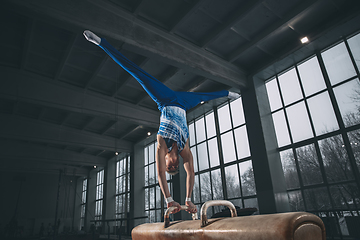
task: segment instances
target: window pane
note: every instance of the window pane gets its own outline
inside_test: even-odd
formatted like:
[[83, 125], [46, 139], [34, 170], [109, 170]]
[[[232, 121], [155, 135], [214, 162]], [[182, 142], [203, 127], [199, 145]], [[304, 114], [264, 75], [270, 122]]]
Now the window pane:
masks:
[[195, 139], [194, 127], [194, 123], [191, 123], [188, 128], [189, 130], [190, 140], [190, 144], [191, 146], [195, 144], [196, 144]]
[[[154, 179], [155, 179], [155, 183], [158, 184], [158, 173], [156, 167], [156, 162], [154, 165], [155, 174]], [[129, 177], [128, 180], [130, 179]]]
[[206, 139], [205, 132], [205, 126], [204, 119], [203, 117], [195, 122], [196, 136], [197, 143], [204, 141]]
[[303, 63], [298, 66], [299, 73], [304, 90], [306, 96], [308, 96], [320, 91], [326, 88], [326, 87], [320, 67], [317, 59], [316, 56], [312, 58]]
[[125, 180], [124, 182], [125, 178], [123, 175], [122, 177], [120, 177], [118, 178], [119, 182], [119, 193], [123, 193], [125, 190]]
[[321, 152], [324, 164], [324, 166], [327, 178], [330, 183], [334, 182], [338, 182], [344, 180], [350, 180], [354, 179], [347, 152], [343, 144], [343, 140], [341, 136], [342, 135], [338, 135], [333, 137], [325, 139], [319, 142]]
[[221, 175], [220, 169], [218, 169], [211, 172], [212, 183], [213, 199], [216, 200], [223, 199], [223, 191]]
[[81, 216], [82, 218], [85, 217], [85, 209], [86, 211], [85, 205], [82, 205], [81, 208]]
[[245, 199], [244, 202], [245, 208], [257, 208], [258, 210], [258, 203], [257, 198], [253, 198], [249, 199]]
[[360, 34], [357, 34], [357, 35], [349, 39], [348, 38], [348, 43], [351, 50], [353, 56], [357, 65], [358, 69], [360, 69], [360, 38]]
[[275, 79], [268, 81], [266, 84], [266, 88], [270, 104], [271, 111], [277, 110], [278, 109], [282, 107], [281, 98], [280, 100], [280, 95], [277, 82], [276, 79]]
[[210, 138], [216, 135], [216, 130], [215, 125], [214, 114], [212, 111], [210, 114], [206, 115], [205, 120], [206, 118], [206, 126], [207, 134], [207, 138]]
[[154, 144], [151, 144], [149, 147], [149, 164], [154, 162], [155, 161], [154, 157], [155, 159]]
[[329, 195], [326, 188], [324, 187], [322, 188], [310, 189], [306, 189], [304, 190], [305, 200], [307, 208], [307, 211], [322, 210], [327, 210], [331, 208], [331, 205]]
[[243, 208], [242, 200], [240, 199], [233, 199], [229, 201], [233, 203], [235, 207], [238, 207]]
[[115, 182], [116, 184], [115, 193], [118, 194], [120, 193], [120, 183], [119, 185], [120, 181], [120, 178], [116, 178]]
[[155, 221], [155, 210], [151, 210], [153, 211], [149, 211], [149, 222], [154, 223]]
[[161, 199], [162, 195], [161, 194], [160, 187], [158, 186], [156, 186], [156, 208], [161, 208]]
[[273, 120], [278, 144], [279, 147], [286, 146], [284, 145], [290, 144], [290, 139], [284, 114], [284, 111], [282, 110], [272, 114], [272, 116]]
[[86, 192], [82, 192], [82, 199], [81, 203], [83, 204], [86, 203]]
[[326, 69], [331, 83], [333, 85], [345, 80], [356, 75], [356, 73], [345, 45], [343, 42], [327, 50], [321, 54], [323, 58]]
[[245, 123], [245, 119], [243, 109], [242, 102], [242, 98], [238, 98], [230, 103], [231, 111], [232, 115], [233, 125], [235, 127]]
[[219, 123], [220, 133], [224, 132], [225, 131], [230, 129], [231, 127], [230, 115], [229, 108], [228, 104], [225, 105], [218, 109], [218, 113]]
[[284, 171], [284, 175], [287, 186], [287, 189], [291, 189], [300, 187], [297, 170], [296, 167], [295, 160], [292, 149], [291, 149], [284, 151], [280, 152], [281, 159], [283, 171]]
[[293, 192], [288, 192], [288, 196], [289, 200], [290, 210], [295, 212], [298, 211], [305, 211], [304, 201], [302, 196], [301, 191], [291, 191]]
[[144, 169], [145, 173], [145, 186], [148, 186], [149, 184], [149, 174], [148, 176], [149, 167], [145, 167]]
[[190, 148], [190, 149], [193, 156], [194, 167], [194, 171], [197, 172], [198, 170], [197, 160], [196, 147], [194, 147]]
[[320, 170], [318, 159], [315, 149], [314, 145], [306, 145], [308, 146], [301, 147], [296, 149], [296, 152], [302, 180], [304, 185], [309, 185], [321, 183], [323, 182], [322, 176]]
[[344, 184], [332, 186], [330, 188], [330, 194], [332, 198], [334, 203], [334, 207], [338, 209], [349, 209], [347, 210], [355, 209], [356, 207], [355, 202], [356, 204], [360, 203], [360, 193], [358, 188], [355, 183], [350, 183], [352, 184]]
[[225, 175], [227, 190], [227, 197], [229, 198], [233, 198], [240, 197], [240, 189], [239, 178], [238, 173], [237, 164], [233, 165], [232, 165], [225, 168]]
[[349, 140], [351, 144], [352, 150], [356, 161], [357, 167], [359, 170], [360, 172], [360, 130], [356, 130], [348, 133]]
[[149, 160], [148, 157], [148, 147], [145, 147], [144, 150], [144, 161], [145, 159], [144, 164], [147, 165]]
[[162, 217], [161, 214], [161, 210], [156, 210], [156, 222], [161, 222]]
[[117, 206], [116, 213], [118, 213], [118, 214], [123, 212], [123, 199], [121, 194], [120, 196], [116, 196], [116, 200]]
[[221, 135], [222, 149], [223, 151], [224, 163], [227, 163], [236, 160], [235, 152], [235, 148], [234, 144], [233, 135], [232, 131], [228, 132], [228, 133]]
[[127, 171], [129, 174], [130, 172], [130, 156], [128, 156], [127, 161], [128, 166]]
[[126, 191], [129, 191], [131, 189], [130, 180], [130, 174], [128, 174], [127, 177], [128, 183]]
[[155, 208], [155, 188], [153, 187], [151, 188], [149, 188], [149, 197], [150, 205], [150, 209]]
[[194, 203], [199, 203], [200, 201], [200, 194], [199, 189], [200, 191], [199, 184], [199, 176], [197, 175], [195, 175], [194, 187], [193, 192]]
[[256, 190], [255, 186], [254, 175], [253, 170], [252, 161], [247, 161], [239, 164], [242, 190], [243, 196], [247, 196], [254, 195], [256, 194]]
[[193, 157], [194, 171], [196, 172], [198, 171], [197, 156], [196, 148], [195, 146], [190, 149], [192, 153]]
[[87, 179], [84, 179], [83, 184], [83, 191], [86, 191], [87, 187]]
[[313, 137], [313, 135], [310, 124], [308, 115], [305, 106], [304, 102], [303, 101], [299, 103], [287, 108], [286, 110], [289, 121], [290, 129], [294, 143], [309, 138]]
[[[116, 177], [120, 176], [120, 165], [119, 167], [120, 161], [117, 161], [116, 164]], [[147, 148], [144, 148], [144, 157], [145, 155], [145, 149]]]
[[316, 134], [316, 135], [320, 135], [325, 133], [334, 131], [339, 129], [339, 128], [334, 111], [333, 106], [332, 106], [328, 92], [323, 93], [315, 96], [309, 99], [308, 98], [308, 103], [311, 116], [314, 126]]
[[145, 210], [148, 210], [149, 208], [149, 192], [148, 188], [145, 188]]
[[303, 98], [300, 87], [299, 81], [296, 73], [295, 68], [294, 68], [289, 71], [283, 74], [278, 78], [279, 80], [280, 87], [284, 102], [285, 106], [298, 100], [302, 98]]
[[209, 168], [208, 157], [206, 142], [203, 143], [198, 145], [198, 149], [199, 171], [201, 171]]
[[217, 138], [214, 138], [210, 140], [209, 139], [208, 144], [209, 153], [210, 163], [211, 167], [214, 167], [219, 165], [219, 153], [218, 149]]
[[124, 161], [125, 162], [124, 160], [121, 160], [120, 159], [119, 164], [120, 170], [119, 168], [120, 175], [126, 174], [125, 173]]
[[149, 164], [149, 185], [154, 184], [155, 184], [155, 177], [154, 170], [155, 164], [151, 164], [150, 166]]
[[335, 98], [336, 96], [337, 101], [344, 123], [346, 127], [354, 125], [360, 123], [360, 118], [359, 114], [360, 106], [360, 86], [359, 79], [356, 79], [351, 81], [334, 88]]
[[211, 200], [211, 187], [210, 178], [210, 174], [211, 173], [207, 172], [200, 175], [200, 183], [201, 201], [203, 202], [207, 202], [205, 201]]
[[239, 159], [250, 156], [250, 151], [248, 142], [248, 138], [247, 133], [246, 126], [242, 126], [242, 127], [235, 129], [234, 131], [236, 143], [236, 146], [238, 158]]

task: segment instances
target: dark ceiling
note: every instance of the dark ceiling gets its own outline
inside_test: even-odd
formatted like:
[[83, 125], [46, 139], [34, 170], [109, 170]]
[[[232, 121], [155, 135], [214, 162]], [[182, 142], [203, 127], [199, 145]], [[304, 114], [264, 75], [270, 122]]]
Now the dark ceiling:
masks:
[[[160, 114], [156, 106], [137, 82], [110, 59], [100, 48], [86, 41], [81, 33], [87, 28], [106, 39], [130, 59], [175, 91], [207, 91], [230, 89], [239, 92], [247, 88], [249, 76], [264, 71], [285, 57], [296, 56], [301, 58], [315, 50], [314, 45], [301, 46], [300, 37], [308, 36], [312, 44], [322, 38], [321, 45], [329, 44], [325, 39], [338, 38], [337, 33], [328, 34], [344, 25], [348, 32], [358, 30], [360, 26], [358, 21], [360, 0], [154, 0], [8, 0], [1, 3], [0, 18], [1, 29], [0, 82], [0, 155], [2, 171], [56, 172], [63, 168], [67, 174], [84, 175], [95, 165], [105, 167], [106, 161], [114, 157], [114, 152], [132, 152], [133, 145], [147, 137], [147, 131], [156, 134]], [[189, 114], [194, 117], [227, 99], [219, 99], [192, 110]]]

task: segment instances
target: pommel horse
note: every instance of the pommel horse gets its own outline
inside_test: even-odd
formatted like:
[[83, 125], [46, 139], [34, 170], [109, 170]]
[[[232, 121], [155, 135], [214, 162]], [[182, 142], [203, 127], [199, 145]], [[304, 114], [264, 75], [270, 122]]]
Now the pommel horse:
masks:
[[[195, 240], [203, 240], [208, 239], [215, 240], [219, 239], [226, 240], [236, 240], [234, 239], [248, 240], [326, 240], [325, 227], [321, 219], [317, 216], [313, 214], [305, 212], [293, 212], [261, 215], [257, 215], [238, 217], [234, 206], [231, 202], [223, 200], [213, 200], [203, 204], [200, 213], [201, 219], [197, 220], [197, 214], [193, 214], [193, 220], [169, 222], [169, 215], [173, 209], [169, 208], [165, 213], [164, 218], [164, 223], [148, 223], [137, 226], [132, 231], [132, 240], [179, 240], [188, 239]], [[231, 212], [231, 217], [223, 218], [207, 219], [207, 209], [213, 206], [227, 206]], [[186, 210], [187, 206], [181, 206], [181, 210]]]

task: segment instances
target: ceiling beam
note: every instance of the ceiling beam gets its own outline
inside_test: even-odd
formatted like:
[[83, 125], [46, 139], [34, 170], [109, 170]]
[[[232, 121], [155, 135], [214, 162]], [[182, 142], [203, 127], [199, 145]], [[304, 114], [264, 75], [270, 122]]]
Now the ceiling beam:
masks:
[[43, 145], [32, 144], [19, 141], [6, 139], [2, 139], [0, 142], [0, 157], [2, 164], [6, 161], [10, 160], [18, 164], [20, 160], [29, 161], [35, 164], [42, 163], [55, 164], [59, 165], [60, 164], [83, 166], [100, 166], [105, 167], [107, 159], [91, 155], [73, 152], [74, 151], [62, 150], [51, 147], [47, 147]]
[[250, 12], [256, 7], [262, 3], [264, 1], [260, 0], [253, 0], [249, 1], [242, 7], [233, 14], [227, 18], [227, 20], [212, 31], [203, 38], [202, 43], [202, 47], [205, 48], [209, 46], [211, 44], [220, 36], [225, 32], [235, 25], [246, 16]]
[[93, 148], [101, 150], [105, 150], [114, 151], [115, 145], [117, 150], [123, 152], [133, 152], [133, 143], [126, 141], [117, 139], [115, 142], [115, 138], [82, 131], [67, 127], [49, 123], [33, 119], [23, 117], [4, 114], [0, 114], [0, 128], [1, 136], [4, 138], [19, 140], [30, 141], [42, 143], [48, 143], [73, 146], [87, 148]]
[[170, 32], [172, 33], [176, 32], [177, 28], [185, 21], [185, 19], [195, 13], [203, 3], [207, 1], [208, 0], [196, 0], [189, 4], [187, 11], [184, 11], [182, 15], [173, 23], [172, 24]]
[[263, 40], [270, 36], [274, 33], [279, 29], [281, 29], [284, 27], [288, 27], [289, 24], [296, 19], [304, 12], [308, 10], [309, 8], [320, 0], [305, 0], [300, 2], [298, 6], [287, 12], [285, 16], [281, 19], [277, 21], [273, 24], [257, 35], [249, 42], [243, 45], [232, 53], [228, 59], [230, 62], [234, 62], [240, 55], [248, 49], [253, 47], [255, 46]]
[[89, 89], [89, 86], [90, 88], [92, 82], [95, 80], [99, 73], [102, 69], [105, 64], [109, 59], [110, 58], [106, 55], [104, 55], [100, 63], [97, 67], [95, 71], [92, 74], [92, 75], [85, 85], [84, 89]]
[[132, 14], [126, 11], [110, 1], [80, 0], [75, 1], [71, 0], [54, 1], [42, 0], [22, 1], [24, 0], [13, 0], [8, 2], [25, 8], [33, 14], [41, 14], [61, 22], [64, 22], [64, 26], [68, 24], [84, 29], [89, 29], [103, 37], [109, 37], [124, 42], [131, 47], [133, 47], [132, 51], [137, 52], [148, 57], [155, 57], [162, 61], [175, 66], [205, 77], [236, 88], [245, 87], [247, 83], [246, 73], [234, 65], [192, 44], [181, 38], [138, 19]]
[[69, 58], [71, 52], [72, 52], [74, 45], [75, 42], [78, 35], [74, 33], [71, 36], [66, 48], [66, 49], [63, 55], [58, 67], [54, 78], [55, 80], [59, 80], [59, 78], [63, 70], [66, 63]]
[[137, 126], [129, 130], [125, 133], [118, 138], [121, 139], [122, 139], [128, 136], [138, 130], [143, 128], [143, 126]]
[[68, 111], [85, 114], [92, 116], [104, 118], [110, 120], [114, 120], [115, 116], [119, 120], [129, 122], [134, 124], [157, 128], [159, 124], [160, 112], [136, 105], [128, 102], [101, 95], [62, 83], [53, 80], [49, 78], [24, 71], [20, 71], [12, 68], [0, 66], [0, 71], [2, 74], [2, 79], [0, 82], [0, 98], [4, 98], [18, 101], [22, 101], [37, 104], [41, 106], [52, 107]]

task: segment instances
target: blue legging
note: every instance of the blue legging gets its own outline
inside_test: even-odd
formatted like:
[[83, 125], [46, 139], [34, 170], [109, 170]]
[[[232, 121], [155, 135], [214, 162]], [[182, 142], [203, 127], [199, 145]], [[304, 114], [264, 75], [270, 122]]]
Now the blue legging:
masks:
[[207, 101], [218, 98], [227, 96], [229, 92], [226, 90], [219, 91], [206, 93], [194, 92], [182, 92], [174, 91], [169, 88], [135, 64], [128, 59], [122, 54], [107, 42], [103, 37], [99, 46], [117, 63], [137, 80], [148, 94], [157, 104], [160, 111], [166, 106], [177, 106], [183, 108], [184, 110], [188, 110], [194, 107], [203, 101]]

